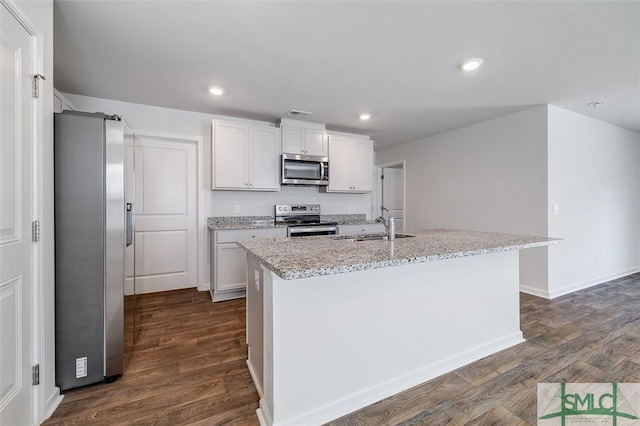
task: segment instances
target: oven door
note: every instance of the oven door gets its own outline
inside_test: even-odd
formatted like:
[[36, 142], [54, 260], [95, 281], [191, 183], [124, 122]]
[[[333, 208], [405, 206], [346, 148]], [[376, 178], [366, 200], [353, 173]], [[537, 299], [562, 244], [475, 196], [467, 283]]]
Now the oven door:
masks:
[[337, 227], [334, 225], [298, 225], [294, 226], [288, 226], [288, 236], [291, 237], [314, 236], [335, 235], [337, 231]]
[[328, 185], [329, 181], [328, 174], [328, 158], [324, 157], [308, 156], [292, 154], [282, 154], [282, 184], [299, 185]]

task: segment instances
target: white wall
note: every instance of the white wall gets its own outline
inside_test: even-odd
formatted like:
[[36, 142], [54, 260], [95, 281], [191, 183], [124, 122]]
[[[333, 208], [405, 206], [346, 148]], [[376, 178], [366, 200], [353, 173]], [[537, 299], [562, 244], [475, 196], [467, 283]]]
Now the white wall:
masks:
[[[370, 215], [371, 207], [371, 194], [332, 194], [320, 193], [316, 187], [284, 187], [278, 192], [212, 191], [210, 199], [205, 201], [205, 214], [209, 216], [260, 215], [273, 215], [273, 205], [278, 204], [305, 203], [319, 203], [324, 214], [358, 213]], [[203, 188], [211, 189], [211, 122], [213, 115], [201, 113], [94, 98], [69, 94], [64, 94], [79, 110], [92, 112], [97, 111], [124, 116], [134, 130], [140, 130], [197, 136], [201, 136], [204, 141], [204, 177]], [[233, 208], [234, 203], [240, 205], [240, 214], [234, 214]]]
[[549, 296], [553, 297], [603, 282], [638, 271], [640, 266], [640, 134], [562, 109], [550, 105], [548, 122], [549, 142], [549, 205], [558, 204], [560, 214], [554, 215], [550, 207], [548, 214], [549, 234], [567, 239], [565, 244], [549, 247]]
[[[539, 106], [524, 111], [408, 143], [376, 151], [376, 165], [406, 159], [406, 196], [405, 229], [412, 230], [427, 228], [452, 228], [547, 236], [547, 147], [546, 106]], [[520, 274], [521, 286], [546, 289], [547, 273], [547, 248], [538, 248], [521, 251]]]
[[36, 401], [35, 414], [38, 421], [44, 420], [45, 415], [50, 415], [59, 402], [59, 391], [55, 384], [55, 331], [54, 327], [55, 311], [55, 279], [53, 193], [53, 34], [53, 0], [16, 0], [15, 3], [24, 13], [41, 34], [42, 47], [41, 72], [46, 78], [41, 84], [42, 114], [42, 158], [36, 169], [37, 178], [43, 185], [42, 191], [41, 222], [42, 266], [42, 292], [40, 301], [42, 310], [38, 314], [38, 323], [43, 327], [42, 358], [38, 360], [41, 366], [41, 401]]

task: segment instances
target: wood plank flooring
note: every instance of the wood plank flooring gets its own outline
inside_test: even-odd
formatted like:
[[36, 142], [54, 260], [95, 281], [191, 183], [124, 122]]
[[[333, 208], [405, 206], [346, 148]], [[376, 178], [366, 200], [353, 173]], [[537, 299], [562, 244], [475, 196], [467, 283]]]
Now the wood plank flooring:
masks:
[[[522, 328], [527, 342], [500, 352], [331, 422], [330, 425], [535, 425], [536, 421], [536, 384], [542, 382], [640, 382], [640, 274], [636, 274], [552, 300], [521, 294], [521, 314]], [[136, 343], [127, 347], [127, 369], [122, 378], [114, 383], [97, 385], [67, 392], [64, 400], [46, 425], [257, 425], [258, 397], [245, 364], [247, 350], [244, 337], [245, 317], [244, 299], [211, 304], [208, 294], [189, 289], [142, 296], [141, 301], [140, 330]], [[130, 328], [132, 319], [129, 315], [127, 324]]]
[[[246, 366], [247, 348], [245, 341], [245, 299], [212, 304], [208, 292], [197, 292], [195, 288], [137, 296], [137, 338], [134, 344], [131, 338], [126, 340], [125, 359], [125, 372], [120, 379], [112, 383], [95, 385], [66, 392], [64, 400], [45, 425], [221, 425], [225, 424], [250, 425], [258, 424], [255, 411], [258, 407], [258, 396]], [[125, 321], [128, 336], [132, 336], [133, 318], [128, 297]]]

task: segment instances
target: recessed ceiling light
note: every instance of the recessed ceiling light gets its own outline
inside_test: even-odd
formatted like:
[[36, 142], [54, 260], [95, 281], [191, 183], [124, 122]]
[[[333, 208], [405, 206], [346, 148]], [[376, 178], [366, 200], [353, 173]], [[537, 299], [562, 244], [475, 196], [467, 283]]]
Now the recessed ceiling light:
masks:
[[362, 113], [361, 115], [360, 113], [359, 119], [365, 121], [370, 119], [371, 118], [371, 114], [366, 113]]
[[225, 90], [221, 87], [214, 86], [209, 89], [209, 92], [214, 95], [217, 96], [223, 95], [225, 92]]
[[473, 58], [465, 61], [461, 64], [460, 63], [460, 68], [465, 71], [469, 71], [474, 70], [481, 66], [483, 64], [484, 60], [481, 58]]

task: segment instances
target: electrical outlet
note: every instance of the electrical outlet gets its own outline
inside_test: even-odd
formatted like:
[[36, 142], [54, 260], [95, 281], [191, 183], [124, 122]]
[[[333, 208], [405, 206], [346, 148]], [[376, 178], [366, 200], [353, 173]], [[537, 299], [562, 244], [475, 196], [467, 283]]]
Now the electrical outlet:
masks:
[[234, 204], [233, 206], [233, 210], [234, 214], [236, 214], [240, 213], [240, 205], [238, 204]]

